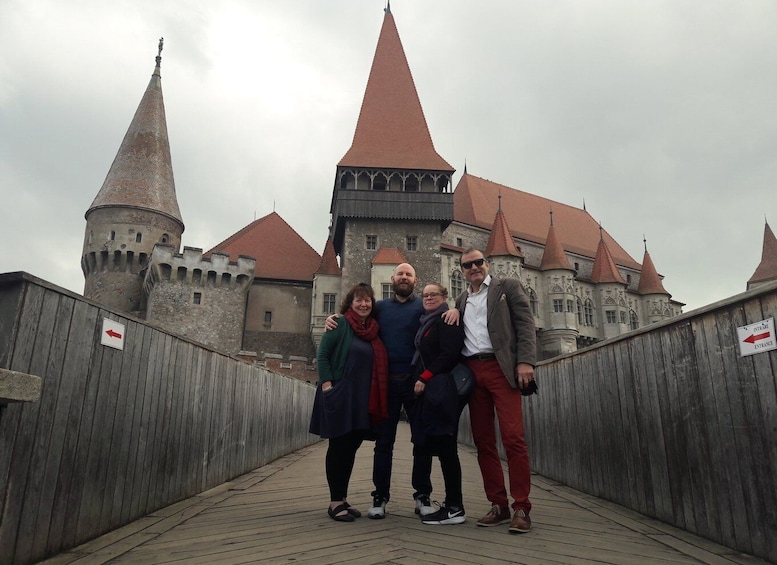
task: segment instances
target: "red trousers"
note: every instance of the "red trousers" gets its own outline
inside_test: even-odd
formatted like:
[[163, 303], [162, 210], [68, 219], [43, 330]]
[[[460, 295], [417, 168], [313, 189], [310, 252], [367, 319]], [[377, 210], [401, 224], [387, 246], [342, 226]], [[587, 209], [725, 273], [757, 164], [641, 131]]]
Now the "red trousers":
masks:
[[476, 386], [469, 399], [469, 407], [472, 431], [487, 500], [504, 508], [509, 507], [502, 464], [497, 446], [494, 410], [499, 424], [500, 434], [507, 458], [510, 494], [514, 500], [512, 506], [513, 510], [523, 510], [528, 514], [531, 508], [529, 497], [531, 485], [531, 475], [528, 448], [525, 440], [522, 416], [522, 397], [520, 389], [511, 388], [497, 361], [493, 360], [484, 361], [473, 359], [466, 362], [476, 377]]

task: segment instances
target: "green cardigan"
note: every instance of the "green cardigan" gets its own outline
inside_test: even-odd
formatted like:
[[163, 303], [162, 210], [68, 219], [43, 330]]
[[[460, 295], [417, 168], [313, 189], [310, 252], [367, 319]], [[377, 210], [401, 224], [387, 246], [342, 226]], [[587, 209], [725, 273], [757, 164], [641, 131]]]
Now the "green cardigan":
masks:
[[336, 328], [325, 332], [322, 337], [317, 353], [317, 365], [319, 377], [319, 383], [340, 380], [343, 378], [343, 371], [354, 333], [348, 322], [344, 317], [340, 317]]

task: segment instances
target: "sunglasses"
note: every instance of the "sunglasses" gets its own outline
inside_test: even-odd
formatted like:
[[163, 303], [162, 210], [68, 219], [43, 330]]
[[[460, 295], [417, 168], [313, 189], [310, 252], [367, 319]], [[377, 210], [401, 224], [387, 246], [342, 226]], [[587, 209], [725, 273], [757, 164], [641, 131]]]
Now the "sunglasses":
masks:
[[485, 260], [485, 259], [481, 258], [470, 261], [462, 262], [460, 266], [464, 269], [470, 269], [474, 265], [478, 267], [480, 267], [484, 264]]

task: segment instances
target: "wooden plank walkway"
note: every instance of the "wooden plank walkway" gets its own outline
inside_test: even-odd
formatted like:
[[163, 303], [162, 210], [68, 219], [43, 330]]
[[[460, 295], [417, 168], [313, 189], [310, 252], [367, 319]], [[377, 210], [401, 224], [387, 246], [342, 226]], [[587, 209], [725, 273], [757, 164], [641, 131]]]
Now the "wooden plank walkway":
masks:
[[[739, 553], [622, 508], [559, 485], [540, 476], [533, 475], [533, 531], [522, 535], [508, 535], [506, 526], [479, 529], [474, 522], [491, 507], [484, 497], [474, 449], [460, 446], [464, 480], [464, 499], [469, 521], [462, 525], [444, 526], [423, 525], [414, 513], [410, 483], [411, 451], [408, 426], [401, 423], [396, 447], [393, 492], [385, 520], [360, 519], [353, 523], [336, 523], [327, 516], [328, 494], [324, 473], [325, 441], [305, 448], [216, 488], [163, 509], [83, 545], [43, 562], [48, 565], [121, 563], [152, 564], [333, 563], [376, 564], [569, 564], [592, 563], [617, 564], [656, 563], [760, 564], [766, 562]], [[358, 455], [348, 501], [365, 512], [370, 504], [372, 443], [365, 442]], [[443, 498], [443, 481], [436, 462], [433, 483], [438, 490], [431, 498]]]

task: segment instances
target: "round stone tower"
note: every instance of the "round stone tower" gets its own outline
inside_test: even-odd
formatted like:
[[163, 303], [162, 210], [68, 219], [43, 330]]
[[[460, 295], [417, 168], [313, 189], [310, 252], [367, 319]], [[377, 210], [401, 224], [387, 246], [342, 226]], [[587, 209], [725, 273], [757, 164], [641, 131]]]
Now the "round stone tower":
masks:
[[184, 227], [176, 196], [161, 85], [161, 62], [162, 40], [160, 39], [155, 69], [143, 97], [104, 182], [99, 192], [84, 216], [87, 222], [81, 264], [85, 279], [84, 296], [113, 309], [129, 313], [137, 313], [141, 308], [144, 271], [156, 243], [163, 243], [179, 250]]

